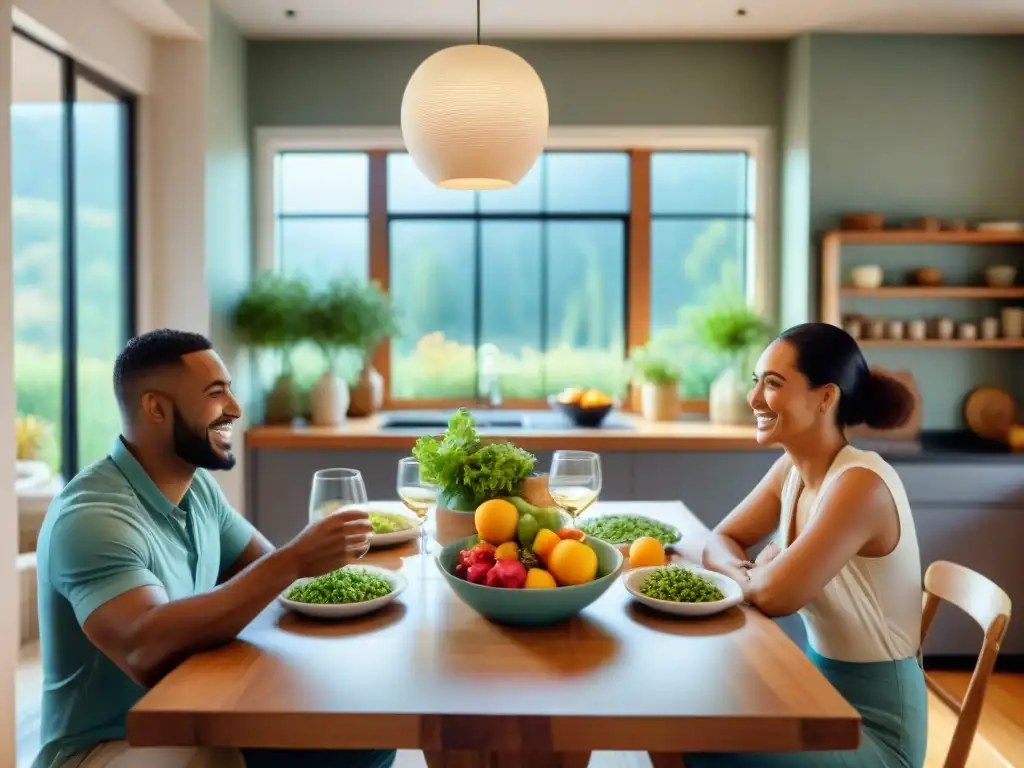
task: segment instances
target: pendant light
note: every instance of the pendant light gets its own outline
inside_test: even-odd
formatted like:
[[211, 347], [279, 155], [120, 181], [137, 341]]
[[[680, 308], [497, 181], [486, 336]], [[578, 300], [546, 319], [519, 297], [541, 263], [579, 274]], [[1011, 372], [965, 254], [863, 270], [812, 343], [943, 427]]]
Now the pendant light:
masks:
[[438, 187], [461, 190], [490, 190], [512, 187], [522, 179], [534, 164], [546, 145], [549, 118], [546, 93], [538, 74], [524, 59], [509, 50], [480, 43], [480, 0], [477, 0], [476, 44], [449, 47], [430, 56], [415, 70], [406, 87], [401, 106], [401, 128], [406, 147], [420, 171]]

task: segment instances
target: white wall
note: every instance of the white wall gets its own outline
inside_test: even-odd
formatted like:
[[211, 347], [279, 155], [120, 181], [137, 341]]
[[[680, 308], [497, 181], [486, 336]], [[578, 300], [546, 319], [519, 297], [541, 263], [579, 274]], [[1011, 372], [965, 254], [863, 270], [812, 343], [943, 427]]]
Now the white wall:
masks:
[[[17, 501], [14, 490], [16, 452], [13, 426], [15, 411], [13, 324], [13, 266], [11, 216], [10, 119], [0, 120], [0, 425], [10, 425], [0, 430], [0, 615], [8, 627], [7, 631], [0, 632], [0, 765], [13, 766], [15, 757], [15, 693], [14, 684], [20, 638], [16, 562], [18, 551]], [[0, 35], [0, 104], [5, 115], [10, 115], [11, 93], [11, 35]], [[11, 12], [10, 0], [0, 0], [0, 17], [7, 17]]]

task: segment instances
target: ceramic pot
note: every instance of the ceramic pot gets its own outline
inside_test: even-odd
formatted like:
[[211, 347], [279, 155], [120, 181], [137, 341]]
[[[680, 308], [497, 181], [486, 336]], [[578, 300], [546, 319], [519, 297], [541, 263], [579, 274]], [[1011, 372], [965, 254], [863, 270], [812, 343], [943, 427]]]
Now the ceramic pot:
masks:
[[652, 383], [645, 383], [641, 386], [640, 395], [640, 408], [643, 418], [649, 421], [676, 421], [680, 414], [680, 400], [677, 383], [658, 384]]
[[339, 425], [344, 422], [349, 406], [350, 395], [347, 384], [331, 370], [326, 370], [310, 391], [309, 396], [310, 423], [315, 426], [329, 427]]
[[352, 418], [366, 417], [379, 410], [383, 406], [384, 386], [384, 378], [372, 365], [368, 364], [363, 368], [355, 385], [351, 390], [351, 396], [347, 414]]
[[275, 381], [274, 385], [266, 397], [265, 404], [265, 421], [269, 424], [291, 423], [295, 415], [297, 398], [293, 378], [290, 373], [282, 373]]
[[711, 423], [722, 425], [747, 425], [755, 423], [754, 415], [747, 401], [748, 392], [750, 388], [745, 376], [741, 374], [741, 368], [738, 362], [727, 366], [711, 385], [709, 392], [709, 419]]

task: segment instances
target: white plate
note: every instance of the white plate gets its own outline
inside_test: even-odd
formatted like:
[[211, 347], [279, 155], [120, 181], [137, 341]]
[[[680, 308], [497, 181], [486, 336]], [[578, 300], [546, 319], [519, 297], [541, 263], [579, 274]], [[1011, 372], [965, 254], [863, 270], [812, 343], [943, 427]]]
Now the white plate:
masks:
[[407, 520], [411, 524], [410, 528], [390, 533], [380, 534], [371, 534], [370, 547], [373, 548], [391, 546], [413, 540], [419, 537], [424, 520], [413, 516], [398, 512], [389, 512], [389, 514], [397, 515]]
[[348, 565], [346, 569], [356, 570], [360, 569], [382, 575], [390, 581], [393, 588], [391, 593], [383, 597], [357, 603], [333, 604], [311, 604], [289, 600], [286, 596], [295, 585], [307, 583], [314, 580], [311, 578], [301, 579], [295, 582], [278, 597], [278, 602], [287, 609], [309, 616], [320, 618], [343, 619], [367, 614], [380, 609], [391, 603], [405, 590], [407, 583], [405, 577], [393, 571], [370, 565]]
[[669, 614], [685, 616], [708, 616], [724, 611], [743, 602], [742, 590], [739, 584], [727, 576], [695, 566], [680, 566], [714, 583], [725, 596], [722, 600], [706, 603], [685, 603], [655, 599], [645, 596], [639, 591], [648, 574], [664, 566], [641, 567], [627, 572], [623, 578], [623, 584], [631, 596], [638, 602], [655, 610]]

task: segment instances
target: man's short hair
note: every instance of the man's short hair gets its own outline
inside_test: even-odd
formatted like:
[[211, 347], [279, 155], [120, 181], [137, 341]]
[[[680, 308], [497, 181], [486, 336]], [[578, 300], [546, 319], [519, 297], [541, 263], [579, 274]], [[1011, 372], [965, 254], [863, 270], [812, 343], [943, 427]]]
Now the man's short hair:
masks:
[[170, 329], [158, 329], [140, 335], [130, 339], [115, 361], [113, 376], [114, 391], [122, 411], [126, 415], [134, 410], [129, 400], [133, 397], [133, 385], [144, 377], [162, 368], [179, 365], [183, 356], [196, 352], [212, 349], [211, 341], [201, 334]]

